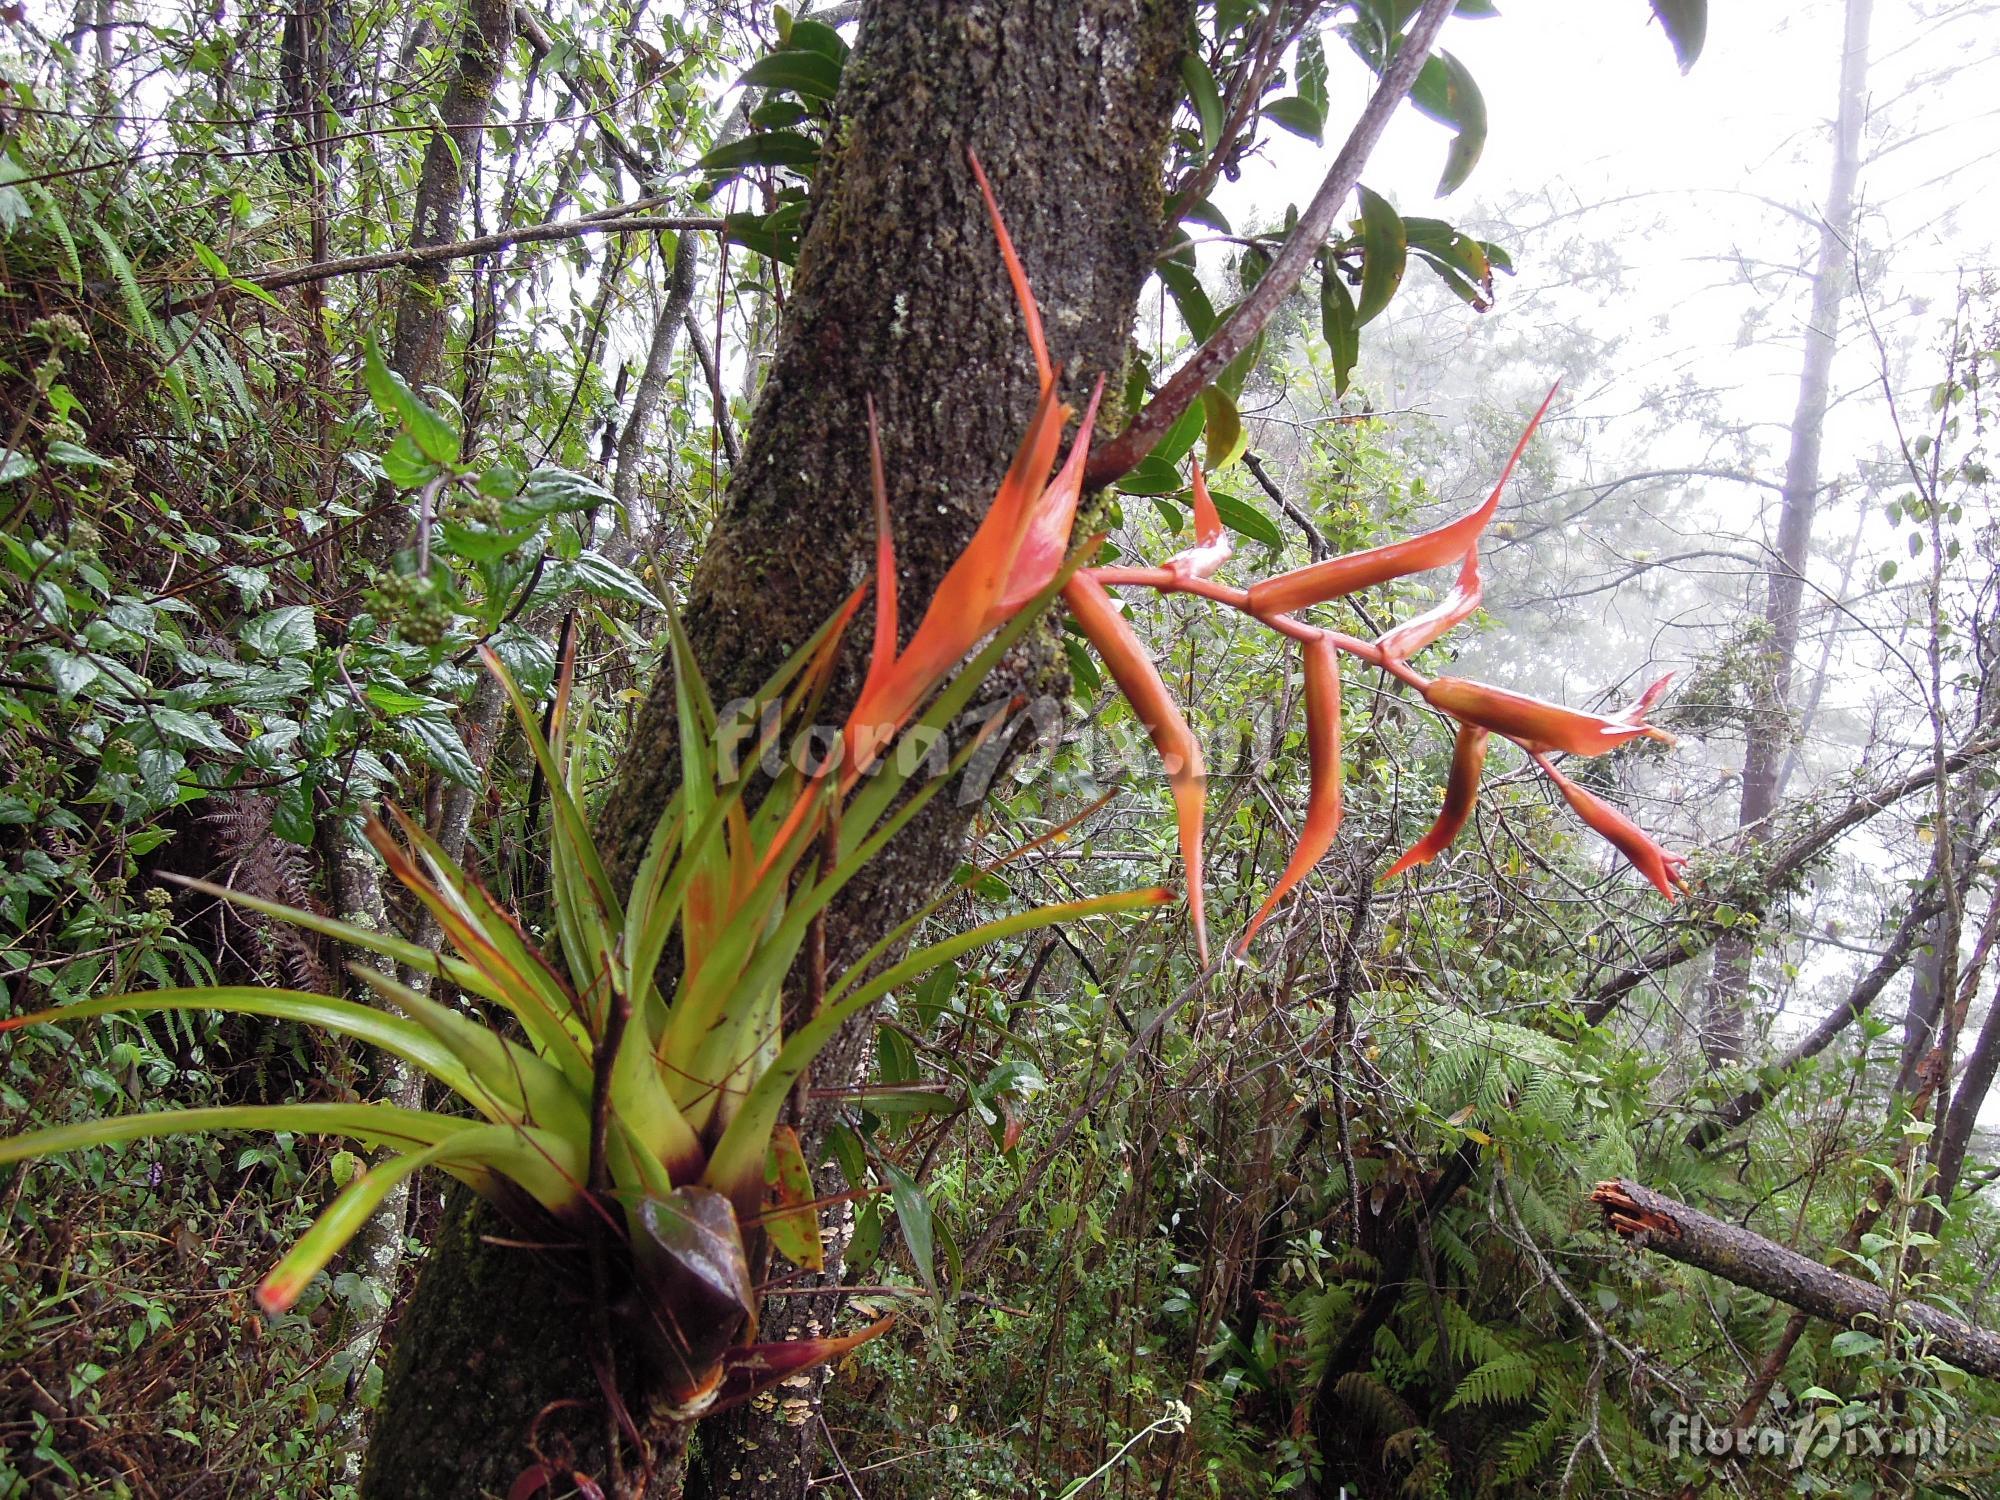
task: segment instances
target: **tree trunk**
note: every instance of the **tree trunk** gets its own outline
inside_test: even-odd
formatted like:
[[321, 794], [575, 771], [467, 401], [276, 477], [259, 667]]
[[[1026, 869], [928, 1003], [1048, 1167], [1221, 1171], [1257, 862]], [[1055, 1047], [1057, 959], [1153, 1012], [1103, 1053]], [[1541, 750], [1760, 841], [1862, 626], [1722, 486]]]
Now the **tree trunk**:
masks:
[[[513, 36], [512, 0], [468, 0], [459, 42], [456, 71], [437, 104], [441, 129], [433, 134], [426, 147], [415, 197], [409, 244], [415, 248], [455, 240], [470, 166], [476, 156]], [[421, 264], [406, 272], [396, 303], [389, 363], [414, 386], [421, 386], [431, 380], [444, 345], [447, 312], [442, 292], [447, 271], [441, 264]]]
[[[1860, 165], [1872, 0], [1846, 0], [1833, 167], [1821, 225], [1797, 403], [1791, 427], [1775, 559], [1767, 575], [1766, 635], [1745, 752], [1738, 827], [1757, 830], [1776, 808], [1790, 739], [1790, 708], [1804, 578], [1820, 481], [1822, 435], [1830, 398], [1830, 379], [1852, 267], [1856, 188]], [[1719, 942], [1703, 1010], [1702, 1045], [1711, 1066], [1738, 1062], [1744, 1056], [1747, 996], [1755, 948], [1747, 930]]]
[[[1078, 394], [1102, 371], [1117, 391], [1137, 298], [1160, 234], [1160, 172], [1188, 9], [1185, 0], [1015, 0], [980, 5], [884, 0], [868, 8], [845, 77], [835, 146], [820, 180], [776, 356], [722, 514], [697, 571], [688, 624], [718, 702], [752, 690], [865, 574], [872, 546], [863, 401], [872, 396], [880, 412], [908, 633], [997, 486], [1033, 404], [1036, 386], [1025, 337], [964, 153], [980, 152], [1043, 310], [1052, 349]], [[545, 1256], [489, 1243], [495, 1216], [479, 1206], [455, 1215], [419, 1282], [399, 1340], [362, 1494], [411, 1500], [502, 1491], [532, 1459], [525, 1444], [534, 1415], [552, 1401], [582, 1402], [552, 1417], [574, 1450], [546, 1455], [601, 1478], [609, 1472], [602, 1408], [586, 1357], [586, 1276]], [[971, 810], [941, 796], [830, 915], [827, 957], [839, 966], [935, 889], [955, 865]], [[627, 879], [673, 787], [676, 767], [671, 684], [662, 680], [647, 703], [599, 832], [619, 877]], [[796, 1494], [804, 1488], [798, 1430], [753, 1420], [732, 1434], [713, 1494]], [[991, 696], [1051, 685], [1055, 654], [1048, 637], [1003, 666]], [[851, 1072], [864, 1052], [865, 1030], [823, 1060], [821, 1077]], [[626, 1405], [643, 1424], [646, 1391], [628, 1370], [620, 1379]], [[842, 687], [852, 695], [862, 648], [854, 648]], [[784, 1333], [775, 1313], [764, 1334]]]
[[1807, 1314], [1881, 1335], [1890, 1316], [1928, 1341], [1929, 1350], [1969, 1373], [2000, 1379], [2000, 1335], [1977, 1327], [1920, 1302], [1905, 1300], [1892, 1306], [1883, 1288], [1839, 1272], [1753, 1232], [1718, 1220], [1635, 1183], [1623, 1180], [1600, 1183], [1590, 1198], [1605, 1216], [1606, 1226], [1637, 1248], [1653, 1251], [1789, 1305]]

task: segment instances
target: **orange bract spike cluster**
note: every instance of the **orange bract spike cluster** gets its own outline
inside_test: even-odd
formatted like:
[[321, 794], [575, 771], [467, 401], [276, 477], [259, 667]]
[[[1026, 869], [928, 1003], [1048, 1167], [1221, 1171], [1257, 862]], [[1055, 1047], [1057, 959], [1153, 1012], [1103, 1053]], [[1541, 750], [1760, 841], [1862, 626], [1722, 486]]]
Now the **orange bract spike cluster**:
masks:
[[[1076, 624], [1099, 652], [1163, 758], [1173, 796], [1197, 953], [1206, 965], [1202, 844], [1206, 775], [1199, 743], [1147, 650], [1107, 591], [1113, 585], [1195, 594], [1231, 606], [1302, 644], [1311, 789], [1298, 840], [1278, 882], [1231, 949], [1239, 954], [1332, 846], [1342, 817], [1339, 653], [1351, 654], [1403, 681], [1460, 726], [1443, 808], [1428, 835], [1390, 868], [1391, 877], [1443, 854], [1470, 819], [1491, 736], [1508, 738], [1533, 757], [1576, 813], [1671, 897], [1679, 881], [1680, 858], [1665, 853], [1633, 823], [1559, 775], [1548, 753], [1599, 755], [1635, 737], [1672, 740], [1645, 719], [1668, 683], [1663, 677], [1625, 711], [1607, 716], [1584, 713], [1464, 679], [1423, 677], [1409, 660], [1478, 611], [1483, 593], [1476, 548], [1526, 447], [1557, 394], [1552, 388], [1515, 446], [1489, 496], [1469, 513], [1421, 535], [1312, 564], [1239, 588], [1213, 581], [1233, 552], [1202, 468], [1191, 468], [1195, 543], [1159, 567], [1083, 569], [1062, 590]], [[1038, 308], [985, 172], [968, 154], [1023, 321], [1039, 380], [1039, 399], [1012, 463], [973, 537], [948, 572], [906, 647], [898, 648], [896, 562], [879, 432], [871, 403], [869, 416], [873, 505], [877, 529], [875, 633], [866, 678], [846, 728], [839, 788], [850, 788], [970, 652], [1055, 580], [1068, 550], [1103, 383], [1099, 379], [1064, 462], [1051, 474], [1072, 411], [1061, 399]], [[1435, 607], [1367, 642], [1298, 619], [1297, 612], [1416, 572], [1454, 565], [1460, 569], [1455, 585]], [[812, 799], [804, 799], [777, 841], [781, 846]]]
[[[1615, 847], [1670, 899], [1679, 884], [1680, 858], [1663, 852], [1638, 826], [1562, 777], [1546, 757], [1550, 751], [1595, 756], [1637, 737], [1672, 740], [1645, 718], [1668, 685], [1663, 677], [1627, 709], [1609, 716], [1584, 713], [1460, 678], [1425, 679], [1408, 661], [1477, 611], [1483, 594], [1476, 546], [1498, 507], [1505, 486], [1557, 392], [1552, 389], [1519, 439], [1490, 495], [1473, 511], [1420, 536], [1326, 560], [1236, 589], [1211, 579], [1231, 553], [1200, 466], [1191, 472], [1197, 544], [1160, 566], [1083, 570], [1064, 590], [1079, 625], [1111, 666], [1112, 674], [1169, 762], [1200, 953], [1207, 953], [1200, 921], [1201, 828], [1188, 812], [1201, 806], [1201, 791], [1188, 783], [1187, 767], [1200, 764], [1194, 738], [1134, 632], [1104, 593], [1107, 584], [1194, 594], [1232, 606], [1303, 644], [1311, 791], [1297, 843], [1275, 887], [1231, 948], [1239, 954], [1332, 845], [1341, 815], [1338, 653], [1345, 652], [1400, 679], [1460, 725], [1442, 809], [1429, 833], [1387, 870], [1385, 879], [1436, 858], [1448, 849], [1472, 816], [1491, 738], [1499, 734], [1528, 752], [1583, 821]], [[1455, 585], [1435, 607], [1367, 642], [1308, 624], [1296, 612], [1412, 573], [1455, 564], [1460, 568]]]

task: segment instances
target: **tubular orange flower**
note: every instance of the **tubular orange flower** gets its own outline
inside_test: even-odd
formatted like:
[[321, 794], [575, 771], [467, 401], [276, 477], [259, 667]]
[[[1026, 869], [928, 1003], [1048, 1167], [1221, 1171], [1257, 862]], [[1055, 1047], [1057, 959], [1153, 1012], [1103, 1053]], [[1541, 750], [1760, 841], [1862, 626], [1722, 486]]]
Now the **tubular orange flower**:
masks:
[[1311, 780], [1307, 809], [1296, 847], [1279, 880], [1236, 944], [1238, 954], [1246, 950], [1279, 901], [1314, 868], [1332, 845], [1342, 819], [1341, 740], [1341, 706], [1338, 655], [1330, 640], [1323, 635], [1306, 643], [1303, 654], [1308, 752]]
[[1670, 673], [1648, 688], [1635, 703], [1613, 717], [1589, 714], [1524, 695], [1459, 678], [1440, 677], [1424, 689], [1424, 696], [1434, 707], [1462, 721], [1473, 723], [1508, 737], [1532, 753], [1556, 750], [1584, 756], [1599, 756], [1633, 738], [1646, 737], [1674, 744], [1672, 735], [1644, 721], [1645, 712], [1653, 706], [1671, 678]]
[[1176, 555], [1167, 562], [1166, 567], [1171, 573], [1184, 578], [1209, 578], [1233, 553], [1233, 547], [1224, 529], [1199, 462], [1195, 460], [1191, 466], [1195, 521], [1196, 545]]
[[1448, 848], [1463, 829], [1476, 804], [1478, 787], [1489, 743], [1489, 732], [1475, 723], [1462, 723], [1457, 737], [1443, 805], [1435, 823], [1423, 839], [1404, 854], [1380, 879], [1387, 880], [1411, 868], [1431, 861]]
[[1384, 633], [1374, 644], [1387, 657], [1405, 661], [1466, 619], [1479, 608], [1483, 594], [1476, 545], [1466, 552], [1457, 583], [1443, 600], [1429, 611]]
[[996, 629], [1051, 583], [1067, 554], [1095, 423], [1104, 387], [1104, 377], [1098, 377], [1067, 459], [1035, 504], [996, 611], [987, 624]]
[[1287, 613], [1312, 604], [1328, 601], [1398, 577], [1459, 561], [1474, 544], [1492, 518], [1510, 476], [1559, 388], [1553, 386], [1517, 443], [1490, 495], [1480, 506], [1446, 525], [1412, 538], [1312, 564], [1254, 584], [1250, 591], [1250, 610], [1257, 615]]
[[1536, 753], [1533, 757], [1542, 771], [1553, 781], [1563, 798], [1582, 820], [1615, 848], [1671, 902], [1686, 885], [1680, 871], [1687, 858], [1666, 851], [1627, 816], [1563, 776], [1544, 754]]
[[1195, 930], [1197, 955], [1205, 967], [1208, 955], [1204, 910], [1202, 855], [1202, 823], [1205, 806], [1205, 768], [1199, 744], [1142, 643], [1122, 616], [1104, 587], [1087, 573], [1078, 573], [1064, 586], [1063, 597], [1077, 623], [1105, 661], [1117, 685], [1145, 725], [1164, 762], [1175, 802], [1190, 914]]

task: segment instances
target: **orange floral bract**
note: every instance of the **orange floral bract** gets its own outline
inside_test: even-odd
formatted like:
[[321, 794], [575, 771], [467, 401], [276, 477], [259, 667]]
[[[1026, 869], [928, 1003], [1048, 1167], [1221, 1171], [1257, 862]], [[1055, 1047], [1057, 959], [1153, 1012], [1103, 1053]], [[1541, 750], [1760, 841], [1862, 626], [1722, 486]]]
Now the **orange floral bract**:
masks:
[[1338, 656], [1331, 642], [1322, 635], [1304, 646], [1305, 693], [1308, 753], [1311, 781], [1307, 810], [1295, 849], [1277, 883], [1236, 943], [1238, 952], [1244, 951], [1283, 897], [1311, 871], [1331, 847], [1343, 817], [1341, 766], [1341, 704]]
[[1086, 573], [1078, 573], [1064, 586], [1063, 597], [1080, 627], [1104, 659], [1120, 689], [1147, 728], [1165, 766], [1176, 805], [1179, 836], [1185, 870], [1188, 901], [1201, 963], [1208, 962], [1203, 893], [1202, 840], [1206, 789], [1204, 760], [1197, 740], [1151, 658], [1102, 585]]
[[1476, 724], [1507, 737], [1531, 751], [1558, 751], [1585, 756], [1599, 756], [1634, 738], [1647, 737], [1673, 744], [1672, 735], [1645, 722], [1644, 715], [1663, 691], [1670, 676], [1654, 684], [1635, 704], [1613, 717], [1590, 714], [1517, 693], [1460, 678], [1439, 677], [1423, 691], [1432, 706], [1464, 722]]
[[1474, 724], [1462, 724], [1458, 733], [1442, 808], [1431, 830], [1381, 876], [1383, 881], [1434, 859], [1453, 843], [1473, 813], [1490, 737], [1488, 731]]
[[1517, 443], [1491, 493], [1482, 504], [1458, 519], [1415, 537], [1312, 564], [1251, 585], [1250, 610], [1259, 615], [1282, 613], [1349, 595], [1368, 587], [1459, 560], [1473, 547], [1495, 513], [1505, 485], [1557, 392], [1553, 386]]

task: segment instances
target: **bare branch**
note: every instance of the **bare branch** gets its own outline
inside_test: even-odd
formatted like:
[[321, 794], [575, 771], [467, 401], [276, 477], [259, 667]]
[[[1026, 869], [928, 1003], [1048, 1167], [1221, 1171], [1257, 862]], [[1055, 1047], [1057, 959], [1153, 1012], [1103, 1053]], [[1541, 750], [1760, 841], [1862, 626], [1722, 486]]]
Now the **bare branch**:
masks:
[[1755, 1232], [1722, 1222], [1626, 1179], [1599, 1183], [1589, 1200], [1603, 1212], [1606, 1226], [1635, 1248], [1649, 1250], [1838, 1324], [1881, 1334], [1891, 1318], [1928, 1341], [1930, 1351], [1969, 1373], [2000, 1379], [2000, 1336], [1920, 1302], [1905, 1300], [1893, 1303], [1884, 1289], [1831, 1269]]

